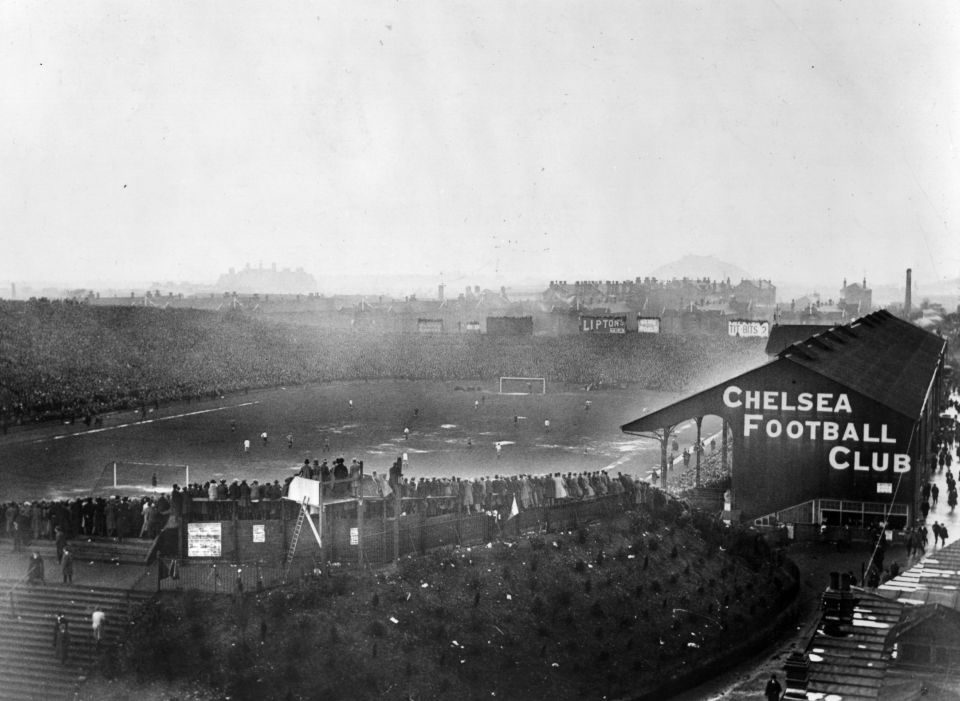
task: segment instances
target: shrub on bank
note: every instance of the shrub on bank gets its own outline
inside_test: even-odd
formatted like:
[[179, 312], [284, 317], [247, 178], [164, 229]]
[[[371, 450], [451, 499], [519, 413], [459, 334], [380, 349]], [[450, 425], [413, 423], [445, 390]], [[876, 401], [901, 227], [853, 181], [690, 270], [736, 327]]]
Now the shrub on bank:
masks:
[[581, 699], [625, 696], [696, 667], [698, 661], [741, 640], [743, 627], [779, 609], [789, 576], [750, 531], [730, 530], [705, 517], [663, 509], [651, 514], [630, 513], [583, 529], [470, 548], [447, 547], [420, 557], [404, 558], [394, 573], [345, 573], [334, 567], [289, 588], [231, 598], [193, 593], [165, 594], [144, 610], [109, 670], [131, 686], [154, 679], [186, 684], [193, 680], [213, 698], [221, 687], [231, 699], [310, 698], [370, 699], [391, 696], [418, 698]]

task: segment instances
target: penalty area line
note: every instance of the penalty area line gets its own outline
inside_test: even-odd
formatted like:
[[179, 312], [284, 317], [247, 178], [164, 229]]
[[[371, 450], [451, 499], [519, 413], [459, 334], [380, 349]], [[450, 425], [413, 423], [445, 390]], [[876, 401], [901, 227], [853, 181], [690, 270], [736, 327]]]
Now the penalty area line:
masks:
[[209, 413], [228, 410], [259, 404], [259, 401], [252, 401], [234, 405], [200, 410], [152, 419], [148, 419], [105, 427], [81, 431], [68, 434], [60, 434], [47, 438], [36, 439], [30, 443], [42, 443], [48, 440], [59, 440], [72, 437], [87, 435], [133, 427], [159, 422], [189, 417]]

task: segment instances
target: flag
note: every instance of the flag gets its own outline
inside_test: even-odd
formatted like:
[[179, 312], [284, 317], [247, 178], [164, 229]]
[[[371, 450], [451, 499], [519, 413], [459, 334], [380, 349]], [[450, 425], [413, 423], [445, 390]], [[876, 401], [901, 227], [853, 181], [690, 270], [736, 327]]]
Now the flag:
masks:
[[520, 511], [518, 507], [516, 496], [514, 494], [510, 511], [510, 516], [507, 518], [512, 518], [518, 515]]

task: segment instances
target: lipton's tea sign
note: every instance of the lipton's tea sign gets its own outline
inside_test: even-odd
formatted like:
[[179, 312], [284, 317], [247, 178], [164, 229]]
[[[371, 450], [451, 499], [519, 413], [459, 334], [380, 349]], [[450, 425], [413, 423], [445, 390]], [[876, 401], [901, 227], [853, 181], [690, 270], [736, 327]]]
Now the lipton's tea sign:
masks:
[[[828, 460], [831, 467], [838, 470], [870, 471], [902, 473], [910, 471], [910, 455], [894, 450], [898, 440], [890, 435], [888, 424], [843, 420], [854, 413], [847, 393], [793, 393], [782, 391], [748, 390], [732, 385], [724, 389], [723, 402], [729, 409], [743, 409], [743, 437], [762, 435], [772, 439], [815, 440], [838, 443], [829, 449]], [[785, 413], [796, 413], [798, 418], [790, 419], [780, 418]], [[773, 418], [762, 412], [777, 412], [780, 416]], [[854, 449], [841, 443], [860, 444]]]

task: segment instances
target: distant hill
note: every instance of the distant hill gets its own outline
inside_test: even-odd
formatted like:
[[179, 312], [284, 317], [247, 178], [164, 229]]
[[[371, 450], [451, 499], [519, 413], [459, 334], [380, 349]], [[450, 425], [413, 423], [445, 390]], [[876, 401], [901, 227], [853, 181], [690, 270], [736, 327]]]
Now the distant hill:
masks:
[[734, 285], [745, 279], [757, 279], [754, 275], [734, 264], [723, 261], [713, 256], [689, 254], [684, 256], [678, 260], [661, 266], [651, 272], [650, 276], [663, 280], [690, 278], [698, 279], [705, 278], [712, 280], [724, 280], [728, 278]]

